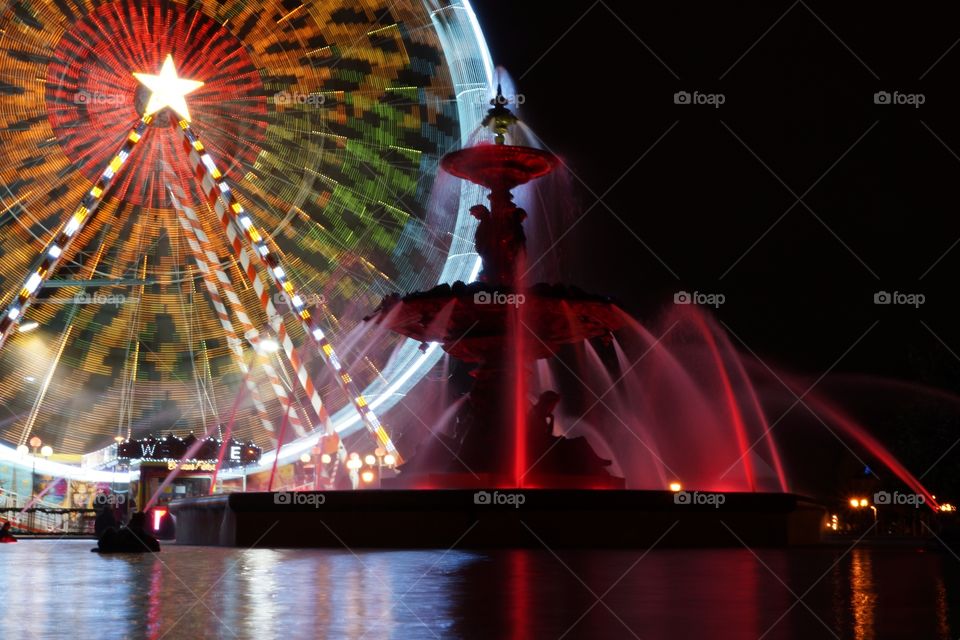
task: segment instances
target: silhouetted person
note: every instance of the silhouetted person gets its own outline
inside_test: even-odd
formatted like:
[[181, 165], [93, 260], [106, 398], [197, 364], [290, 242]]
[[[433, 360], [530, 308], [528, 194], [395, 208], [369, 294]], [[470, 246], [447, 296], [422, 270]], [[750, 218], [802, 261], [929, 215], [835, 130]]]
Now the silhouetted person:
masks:
[[160, 548], [159, 542], [145, 530], [146, 515], [142, 512], [136, 512], [131, 517], [127, 526], [117, 530], [110, 528], [105, 531], [98, 541], [98, 551], [102, 553], [124, 552], [128, 553], [159, 552]]
[[96, 517], [94, 525], [94, 533], [99, 539], [107, 529], [116, 528], [118, 524], [113, 509], [110, 505], [102, 505], [99, 512]]

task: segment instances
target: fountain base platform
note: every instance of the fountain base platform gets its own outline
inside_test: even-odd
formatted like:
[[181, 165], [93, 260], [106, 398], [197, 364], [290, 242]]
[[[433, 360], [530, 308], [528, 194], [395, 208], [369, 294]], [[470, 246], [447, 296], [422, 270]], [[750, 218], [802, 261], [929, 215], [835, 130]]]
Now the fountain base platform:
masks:
[[699, 495], [714, 496], [712, 504], [697, 503], [695, 493], [687, 503], [668, 491], [562, 489], [383, 490], [276, 493], [234, 493], [173, 501], [170, 506], [176, 520], [177, 544], [249, 547], [349, 548], [613, 548], [754, 546], [777, 547], [820, 543], [826, 508], [810, 499], [792, 494], [732, 493]]

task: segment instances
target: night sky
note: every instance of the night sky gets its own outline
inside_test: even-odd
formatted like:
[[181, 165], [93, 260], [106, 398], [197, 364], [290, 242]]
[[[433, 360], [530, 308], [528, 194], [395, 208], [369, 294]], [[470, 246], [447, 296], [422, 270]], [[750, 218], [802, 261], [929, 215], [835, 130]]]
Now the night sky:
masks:
[[[955, 89], [960, 68], [960, 16], [940, 4], [907, 13], [900, 4], [886, 9], [864, 3], [784, 2], [737, 5], [706, 3], [659, 5], [626, 1], [572, 2], [477, 0], [474, 4], [496, 62], [507, 67], [525, 98], [523, 118], [571, 169], [581, 212], [593, 206], [561, 244], [567, 281], [614, 296], [635, 316], [652, 319], [680, 290], [723, 293], [727, 301], [715, 314], [753, 351], [772, 366], [816, 379], [829, 371], [825, 384], [842, 374], [869, 374], [957, 392], [960, 385], [960, 334], [956, 280], [960, 262], [960, 125], [960, 95]], [[918, 456], [917, 466], [960, 436], [956, 407], [939, 407], [929, 436], [921, 413], [891, 416], [881, 430], [894, 430], [908, 459], [911, 439], [938, 443]], [[921, 307], [873, 304], [877, 291], [925, 295]], [[723, 105], [675, 104], [674, 93], [723, 94]], [[875, 104], [875, 93], [883, 91], [905, 104]], [[865, 389], [880, 399], [885, 391]]]

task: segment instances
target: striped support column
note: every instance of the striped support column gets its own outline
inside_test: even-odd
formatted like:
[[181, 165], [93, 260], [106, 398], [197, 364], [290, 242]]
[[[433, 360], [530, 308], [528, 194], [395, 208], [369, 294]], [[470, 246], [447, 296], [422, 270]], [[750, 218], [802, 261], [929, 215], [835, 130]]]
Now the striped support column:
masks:
[[209, 262], [209, 255], [205, 256], [197, 230], [202, 233], [202, 229], [196, 229], [188, 218], [183, 207], [171, 192], [171, 199], [186, 237], [187, 243], [193, 253], [194, 260], [200, 273], [226, 337], [229, 346], [238, 368], [243, 375], [252, 401], [263, 428], [272, 433], [275, 431], [262, 400], [256, 383], [249, 374], [249, 368], [245, 360], [241, 342], [238, 338], [229, 317], [229, 314], [220, 296]]
[[[249, 254], [254, 253], [270, 275], [279, 291], [289, 298], [307, 335], [315, 340], [323, 360], [335, 373], [334, 377], [357, 411], [364, 425], [382, 447], [400, 462], [403, 462], [392, 440], [342, 364], [318, 321], [304, 305], [303, 301], [281, 263], [240, 203], [235, 198], [232, 191], [195, 132], [184, 119], [178, 122], [183, 136], [184, 148], [189, 155], [193, 173], [201, 183], [202, 190], [218, 215], [228, 240], [262, 304], [274, 329], [286, 349], [288, 344], [292, 345], [282, 320], [273, 305], [267, 290], [251, 262]], [[313, 386], [303, 369], [294, 364], [303, 385]]]
[[[246, 313], [231, 281], [220, 265], [220, 259], [211, 248], [209, 239], [202, 227], [200, 220], [193, 209], [180, 203], [174, 191], [180, 191], [180, 197], [185, 197], [181, 189], [171, 190], [171, 199], [178, 212], [181, 224], [187, 232], [187, 237], [199, 268], [203, 274], [207, 288], [210, 293], [231, 347], [236, 352], [242, 354], [241, 342], [238, 338], [229, 320], [229, 314], [218, 294], [216, 282], [220, 283], [227, 301], [241, 325], [244, 335], [255, 350], [259, 350], [259, 333]], [[291, 400], [277, 372], [269, 362], [265, 361], [261, 363], [285, 415], [289, 415], [288, 422], [299, 436], [307, 435], [307, 431], [300, 417], [291, 405]], [[244, 362], [241, 354], [238, 362]]]

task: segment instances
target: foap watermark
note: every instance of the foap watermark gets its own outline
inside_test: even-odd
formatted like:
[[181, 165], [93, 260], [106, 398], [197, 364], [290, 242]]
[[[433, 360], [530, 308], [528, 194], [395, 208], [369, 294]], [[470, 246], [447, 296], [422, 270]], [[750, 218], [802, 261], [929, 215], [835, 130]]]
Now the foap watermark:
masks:
[[918, 108], [926, 102], [925, 94], [919, 93], [904, 93], [897, 91], [890, 92], [886, 91], [879, 91], [874, 94], [874, 103], [878, 105], [903, 105]]
[[523, 494], [518, 492], [505, 492], [495, 491], [491, 492], [483, 491], [477, 491], [473, 497], [475, 505], [506, 505], [518, 508], [525, 503], [527, 497]]
[[100, 92], [81, 90], [73, 95], [73, 102], [78, 105], [94, 105], [115, 106], [125, 104], [128, 98], [126, 95], [118, 94], [108, 94]]
[[306, 93], [281, 91], [273, 94], [274, 104], [279, 105], [305, 105], [317, 107], [322, 106], [326, 103], [326, 96], [310, 93]]
[[509, 305], [517, 307], [525, 303], [525, 294], [506, 293], [497, 291], [492, 292], [480, 291], [474, 294], [474, 303], [478, 305], [487, 305], [491, 304], [498, 305]]
[[520, 106], [526, 103], [526, 98], [524, 94], [497, 94], [494, 98], [489, 101], [485, 101], [486, 104], [492, 104], [506, 107], [512, 105]]
[[898, 305], [911, 306], [918, 308], [925, 303], [926, 299], [924, 294], [920, 293], [905, 293], [896, 291], [892, 292], [883, 291], [879, 291], [874, 293], [874, 304], [881, 305]]
[[679, 491], [674, 494], [674, 502], [678, 505], [707, 505], [718, 509], [726, 500], [726, 496], [721, 493]]
[[724, 294], [720, 293], [705, 293], [696, 291], [692, 292], [683, 291], [679, 291], [674, 294], [674, 303], [683, 305], [692, 304], [703, 306], [711, 306], [718, 308], [725, 303], [726, 299]]
[[70, 299], [62, 299], [56, 300], [52, 299], [48, 302], [59, 302], [63, 304], [70, 304], [87, 305], [91, 304], [100, 305], [111, 305], [118, 306], [137, 301], [135, 298], [129, 298], [124, 294], [120, 293], [112, 294], [107, 294], [98, 292], [93, 294], [87, 293], [79, 293]]
[[124, 505], [127, 501], [127, 497], [122, 494], [113, 494], [99, 493], [94, 496], [93, 503], [94, 506], [110, 506], [115, 507]]
[[704, 105], [718, 108], [726, 102], [725, 94], [719, 93], [704, 93], [697, 91], [690, 92], [686, 91], [679, 91], [673, 94], [673, 100], [676, 105]]
[[274, 294], [273, 301], [275, 305], [281, 305], [289, 307], [297, 306], [297, 302], [301, 306], [316, 306], [326, 304], [326, 299], [323, 294], [307, 293], [301, 293], [293, 295], [283, 292]]
[[918, 508], [925, 503], [925, 498], [922, 494], [910, 493], [902, 493], [898, 491], [891, 492], [883, 491], [879, 491], [874, 494], [874, 503], [877, 505], [903, 505], [912, 506]]
[[274, 494], [274, 504], [278, 505], [294, 507], [312, 507], [316, 509], [320, 508], [326, 502], [326, 497], [324, 493], [302, 492], [279, 492]]

